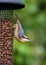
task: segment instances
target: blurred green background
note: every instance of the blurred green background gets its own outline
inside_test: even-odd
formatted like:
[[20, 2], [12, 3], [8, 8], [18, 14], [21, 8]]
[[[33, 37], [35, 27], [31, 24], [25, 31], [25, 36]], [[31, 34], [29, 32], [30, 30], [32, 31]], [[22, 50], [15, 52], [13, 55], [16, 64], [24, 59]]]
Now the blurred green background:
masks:
[[16, 21], [16, 15], [14, 14], [17, 14], [19, 18], [25, 33], [31, 40], [35, 40], [38, 42], [32, 42], [22, 43], [18, 42], [14, 37], [13, 40], [13, 65], [46, 65], [46, 0], [20, 0], [25, 3], [25, 8], [17, 10], [14, 10], [13, 13], [13, 20], [15, 25]]

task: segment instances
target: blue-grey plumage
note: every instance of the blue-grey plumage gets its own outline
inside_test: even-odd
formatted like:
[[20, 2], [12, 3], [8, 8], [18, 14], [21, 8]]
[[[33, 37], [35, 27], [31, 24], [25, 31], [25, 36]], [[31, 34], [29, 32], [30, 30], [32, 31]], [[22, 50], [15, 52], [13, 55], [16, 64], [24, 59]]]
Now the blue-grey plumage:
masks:
[[30, 41], [28, 37], [24, 34], [24, 31], [21, 24], [19, 20], [18, 21], [18, 25], [19, 31], [18, 29], [18, 34], [20, 38], [24, 38], [25, 41]]
[[23, 34], [24, 36], [24, 31], [18, 19], [18, 29], [19, 27], [18, 33], [20, 38], [22, 38]]

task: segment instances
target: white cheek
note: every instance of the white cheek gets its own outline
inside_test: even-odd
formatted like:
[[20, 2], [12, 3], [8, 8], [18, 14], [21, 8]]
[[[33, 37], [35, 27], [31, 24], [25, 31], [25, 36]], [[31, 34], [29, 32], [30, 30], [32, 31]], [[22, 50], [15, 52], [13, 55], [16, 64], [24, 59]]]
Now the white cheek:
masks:
[[23, 40], [25, 41], [29, 41], [31, 40], [25, 39]]

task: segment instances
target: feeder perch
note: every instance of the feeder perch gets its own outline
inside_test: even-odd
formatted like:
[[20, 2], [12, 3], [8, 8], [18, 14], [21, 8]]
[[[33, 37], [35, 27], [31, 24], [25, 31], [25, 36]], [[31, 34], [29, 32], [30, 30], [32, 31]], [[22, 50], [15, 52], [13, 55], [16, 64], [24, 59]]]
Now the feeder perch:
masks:
[[21, 0], [0, 0], [0, 65], [13, 65], [12, 58], [12, 47], [13, 35], [13, 31], [11, 27], [12, 27], [13, 23], [13, 10], [16, 9], [14, 10], [24, 8], [26, 6], [21, 2], [19, 1]]

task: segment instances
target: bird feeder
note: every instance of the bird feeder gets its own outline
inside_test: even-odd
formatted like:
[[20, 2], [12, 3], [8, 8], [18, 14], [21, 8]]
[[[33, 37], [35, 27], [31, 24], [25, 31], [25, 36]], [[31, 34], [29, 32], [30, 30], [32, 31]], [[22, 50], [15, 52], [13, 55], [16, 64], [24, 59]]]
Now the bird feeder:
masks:
[[26, 6], [21, 2], [19, 1], [21, 0], [0, 0], [0, 65], [12, 65], [13, 61], [12, 63], [12, 48], [13, 34], [12, 26], [13, 24], [13, 10], [24, 8]]

